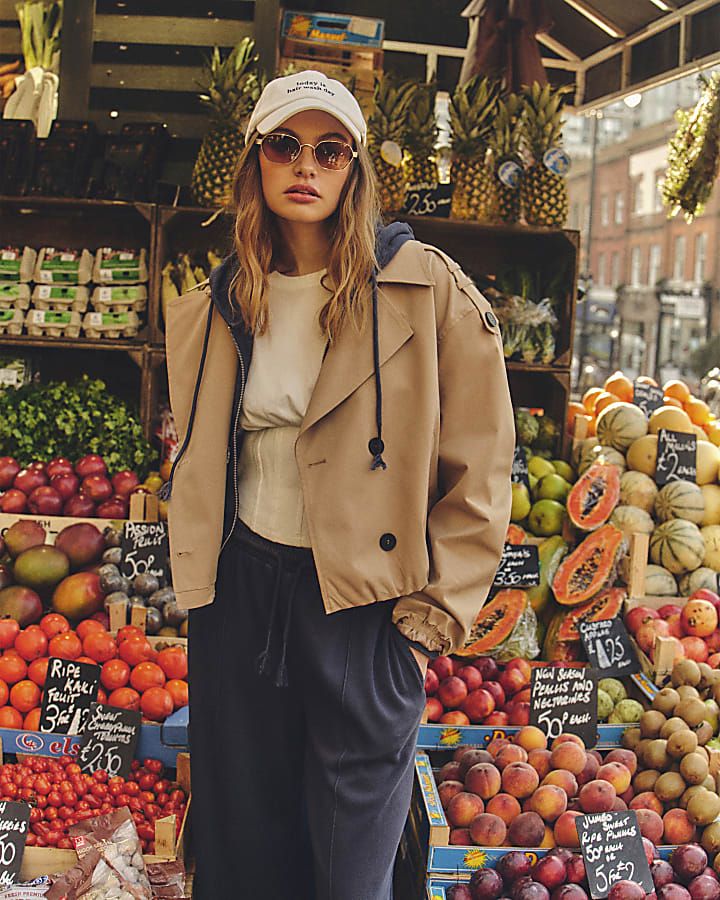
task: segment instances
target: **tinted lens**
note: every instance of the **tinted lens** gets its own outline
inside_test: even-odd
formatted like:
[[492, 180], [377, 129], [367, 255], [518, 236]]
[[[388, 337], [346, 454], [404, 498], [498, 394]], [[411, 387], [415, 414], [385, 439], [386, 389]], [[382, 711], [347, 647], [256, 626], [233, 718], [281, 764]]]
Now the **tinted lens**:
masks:
[[294, 136], [286, 134], [270, 134], [263, 138], [262, 145], [262, 149], [264, 154], [269, 161], [276, 163], [287, 164], [297, 157], [300, 149], [300, 145], [298, 140]]
[[318, 143], [315, 148], [315, 156], [319, 165], [325, 168], [333, 170], [341, 170], [347, 167], [353, 158], [352, 153], [352, 148], [343, 142], [332, 140], [326, 140]]

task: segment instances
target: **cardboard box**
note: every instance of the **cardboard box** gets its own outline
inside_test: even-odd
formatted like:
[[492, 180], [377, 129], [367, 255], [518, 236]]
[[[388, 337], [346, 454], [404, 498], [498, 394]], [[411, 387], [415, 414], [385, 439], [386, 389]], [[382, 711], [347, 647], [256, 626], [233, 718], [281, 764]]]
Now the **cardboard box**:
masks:
[[331, 43], [372, 48], [382, 48], [384, 33], [384, 20], [345, 14], [283, 10], [280, 28], [281, 38], [292, 38], [310, 42]]
[[[494, 738], [507, 736], [517, 733], [521, 726], [483, 726], [479, 725], [461, 726], [452, 726], [433, 723], [423, 723], [419, 728], [417, 748], [424, 750], [452, 750], [461, 745], [484, 747]], [[619, 747], [623, 731], [630, 726], [626, 724], [612, 725], [599, 723], [596, 748], [601, 750]]]

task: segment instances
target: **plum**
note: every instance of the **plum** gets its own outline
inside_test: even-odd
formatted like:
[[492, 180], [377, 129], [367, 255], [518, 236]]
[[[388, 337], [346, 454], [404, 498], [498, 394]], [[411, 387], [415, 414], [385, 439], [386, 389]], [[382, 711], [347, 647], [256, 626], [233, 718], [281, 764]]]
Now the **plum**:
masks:
[[473, 872], [470, 878], [469, 884], [472, 900], [497, 900], [502, 895], [504, 887], [502, 878], [495, 869], [485, 868], [480, 868]]
[[675, 875], [673, 868], [668, 861], [660, 859], [654, 859], [650, 865], [651, 874], [655, 888], [657, 889], [667, 884], [673, 883]]
[[611, 887], [608, 894], [608, 900], [645, 900], [645, 892], [643, 888], [635, 882], [628, 880], [621, 880], [614, 883]]
[[686, 884], [703, 872], [708, 863], [706, 851], [698, 843], [689, 843], [677, 847], [673, 852], [670, 858], [670, 862], [679, 881]]
[[524, 852], [517, 850], [510, 850], [498, 859], [496, 866], [496, 870], [501, 876], [505, 884], [509, 887], [522, 877], [528, 876], [532, 866], [530, 859]]

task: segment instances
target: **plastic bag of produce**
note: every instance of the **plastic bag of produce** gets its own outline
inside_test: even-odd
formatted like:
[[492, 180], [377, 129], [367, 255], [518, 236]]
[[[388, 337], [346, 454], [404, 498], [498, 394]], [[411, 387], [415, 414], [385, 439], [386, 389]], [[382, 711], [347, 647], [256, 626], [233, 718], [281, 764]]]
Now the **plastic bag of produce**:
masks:
[[531, 605], [527, 603], [524, 609], [520, 614], [517, 621], [510, 634], [494, 648], [484, 651], [484, 655], [489, 656], [501, 663], [517, 657], [532, 659], [538, 656], [540, 652], [540, 647], [538, 641], [538, 624], [536, 615]]

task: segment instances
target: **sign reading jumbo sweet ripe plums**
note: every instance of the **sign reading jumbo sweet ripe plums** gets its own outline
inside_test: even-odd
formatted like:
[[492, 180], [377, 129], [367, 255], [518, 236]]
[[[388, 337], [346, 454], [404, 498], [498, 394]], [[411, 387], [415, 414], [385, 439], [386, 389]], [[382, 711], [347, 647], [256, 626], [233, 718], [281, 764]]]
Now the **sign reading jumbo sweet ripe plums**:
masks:
[[635, 811], [629, 810], [582, 815], [575, 819], [591, 897], [595, 900], [606, 898], [612, 885], [619, 881], [626, 880], [640, 885], [646, 894], [653, 893], [655, 889]]
[[74, 735], [82, 733], [89, 713], [91, 704], [97, 700], [100, 678], [100, 667], [87, 663], [51, 657], [49, 661], [41, 709], [39, 731]]
[[531, 678], [530, 723], [544, 731], [550, 743], [562, 733], [574, 734], [581, 738], [586, 748], [594, 747], [597, 739], [597, 670], [585, 668], [539, 666], [532, 669]]

